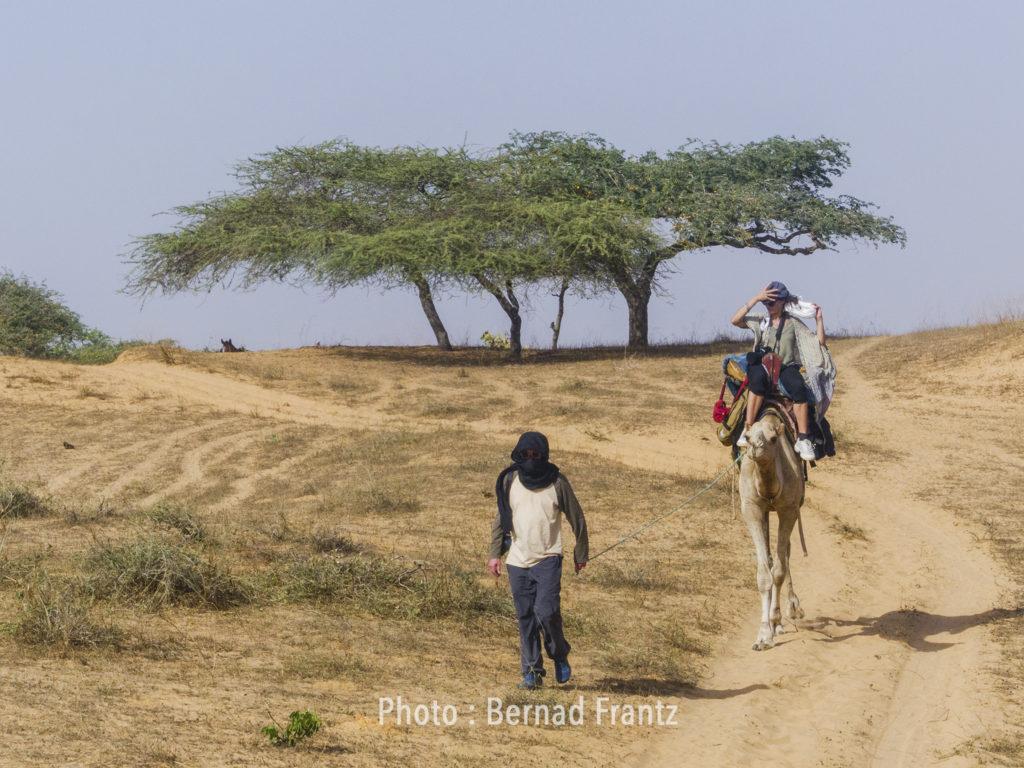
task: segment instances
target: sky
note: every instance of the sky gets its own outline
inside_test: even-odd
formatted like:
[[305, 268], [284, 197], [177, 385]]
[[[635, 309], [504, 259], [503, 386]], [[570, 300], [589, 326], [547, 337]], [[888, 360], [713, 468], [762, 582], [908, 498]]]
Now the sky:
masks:
[[[835, 190], [875, 202], [908, 231], [907, 248], [847, 244], [835, 251], [790, 258], [724, 248], [680, 255], [651, 309], [651, 341], [706, 338], [726, 329], [733, 310], [773, 278], [822, 306], [828, 327], [858, 332], [895, 332], [981, 320], [1018, 307], [1024, 299], [1021, 213], [1024, 4], [1014, 0], [861, 2], [534, 1], [289, 1], [0, 2], [0, 266], [59, 290], [87, 323], [121, 339], [174, 339], [193, 348], [216, 346], [223, 337], [255, 349], [322, 344], [425, 344], [434, 340], [413, 292], [348, 289], [333, 296], [286, 286], [140, 299], [122, 294], [132, 238], [173, 227], [177, 219], [160, 212], [233, 188], [234, 164], [275, 147], [345, 138], [360, 144], [494, 147], [513, 130], [592, 131], [631, 152], [670, 150], [693, 138], [739, 143], [777, 135], [809, 138], [823, 135], [849, 141], [852, 165]], [[562, 339], [569, 344], [624, 343], [627, 319], [621, 298], [570, 299]], [[482, 331], [507, 332], [507, 320], [492, 297], [445, 295], [438, 306], [455, 343], [477, 343]], [[523, 332], [527, 345], [547, 345], [556, 300], [540, 291], [531, 300]]]

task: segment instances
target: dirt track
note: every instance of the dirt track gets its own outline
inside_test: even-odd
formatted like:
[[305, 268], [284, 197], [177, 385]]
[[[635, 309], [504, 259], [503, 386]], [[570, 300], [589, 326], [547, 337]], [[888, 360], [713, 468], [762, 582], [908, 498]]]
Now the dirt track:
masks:
[[[858, 465], [854, 461], [813, 470], [808, 495], [809, 559], [793, 555], [794, 582], [808, 616], [798, 631], [784, 635], [775, 649], [758, 654], [749, 650], [758, 622], [753, 589], [749, 623], [717, 663], [705, 690], [683, 707], [681, 728], [639, 754], [637, 765], [869, 765], [873, 766], [976, 765], [977, 757], [955, 751], [1003, 723], [988, 673], [1000, 656], [986, 625], [999, 617], [1001, 571], [968, 531], [944, 512], [919, 501], [916, 494], [935, 478], [928, 470], [945, 458], [935, 454], [934, 427], [888, 409], [884, 421], [874, 417], [881, 409], [876, 390], [859, 372], [857, 361], [869, 342], [843, 356], [841, 389], [833, 421], [879, 451], [914, 449]], [[868, 534], [854, 556], [847, 556], [822, 529], [832, 517], [860, 527]]]

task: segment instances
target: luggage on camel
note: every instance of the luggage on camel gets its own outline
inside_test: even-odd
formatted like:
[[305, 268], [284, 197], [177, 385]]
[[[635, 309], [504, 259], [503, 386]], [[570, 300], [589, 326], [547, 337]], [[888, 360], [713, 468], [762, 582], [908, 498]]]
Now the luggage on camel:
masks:
[[[717, 433], [719, 441], [724, 445], [733, 445], [743, 428], [747, 397], [746, 388], [746, 355], [729, 355], [724, 358], [723, 363], [724, 380], [718, 401], [714, 404], [713, 419], [718, 424]], [[726, 405], [725, 396], [727, 388], [732, 396], [731, 404]]]

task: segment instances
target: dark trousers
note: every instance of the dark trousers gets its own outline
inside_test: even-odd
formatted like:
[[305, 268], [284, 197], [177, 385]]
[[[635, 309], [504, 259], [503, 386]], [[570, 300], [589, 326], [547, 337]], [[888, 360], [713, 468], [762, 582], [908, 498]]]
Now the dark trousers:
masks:
[[[781, 369], [779, 379], [780, 383], [792, 401], [798, 403], [805, 403], [809, 400], [806, 384], [801, 374], [799, 365], [788, 365]], [[749, 390], [756, 395], [765, 396], [769, 394], [770, 381], [767, 373], [762, 365], [758, 364], [750, 366], [747, 372]]]
[[521, 650], [521, 666], [524, 674], [531, 670], [539, 674], [544, 674], [540, 635], [543, 630], [545, 650], [551, 659], [560, 660], [567, 657], [571, 648], [564, 636], [562, 619], [560, 611], [560, 588], [563, 556], [548, 557], [528, 568], [507, 566], [513, 599], [519, 626]]

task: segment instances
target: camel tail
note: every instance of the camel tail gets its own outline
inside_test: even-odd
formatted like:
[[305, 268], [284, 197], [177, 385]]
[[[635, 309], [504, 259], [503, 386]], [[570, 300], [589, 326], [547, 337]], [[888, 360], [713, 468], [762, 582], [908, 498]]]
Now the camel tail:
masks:
[[798, 509], [798, 527], [800, 542], [804, 557], [808, 557], [808, 552], [805, 539], [804, 532], [802, 524], [802, 512]]

